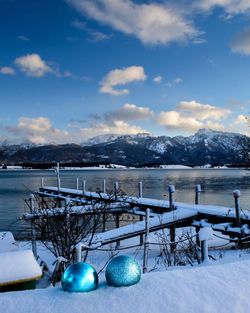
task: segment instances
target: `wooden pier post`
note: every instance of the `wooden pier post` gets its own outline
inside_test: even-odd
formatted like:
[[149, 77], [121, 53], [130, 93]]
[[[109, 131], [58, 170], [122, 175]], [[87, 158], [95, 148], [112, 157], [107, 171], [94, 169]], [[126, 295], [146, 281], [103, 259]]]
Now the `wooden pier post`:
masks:
[[[201, 185], [199, 184], [198, 183], [195, 187], [195, 205], [198, 205], [200, 201]], [[195, 227], [196, 233], [196, 244], [199, 248], [200, 246], [199, 234], [198, 234], [200, 229], [199, 227]]]
[[79, 190], [79, 178], [77, 176], [76, 181], [76, 189]]
[[103, 216], [103, 223], [102, 232], [105, 232], [107, 230], [106, 227], [106, 215], [104, 211]]
[[147, 272], [148, 264], [148, 257], [149, 239], [149, 226], [150, 210], [148, 207], [146, 210], [145, 227], [145, 234], [144, 247], [143, 264], [143, 273], [145, 273]]
[[213, 237], [213, 231], [211, 227], [203, 227], [205, 228], [201, 228], [199, 232], [199, 238], [201, 242], [201, 250], [202, 262], [209, 262], [208, 249], [208, 240], [211, 240]]
[[196, 235], [196, 243], [197, 247], [200, 247], [201, 246], [199, 237], [199, 233], [200, 227], [195, 227]]
[[174, 197], [175, 189], [174, 185], [170, 185], [168, 186], [169, 198], [169, 204], [170, 210], [174, 210]]
[[70, 207], [70, 199], [66, 198], [65, 201], [65, 214], [66, 212], [65, 216], [66, 230], [66, 236], [67, 248], [68, 250], [71, 249], [70, 245], [68, 241], [70, 236], [70, 215], [69, 211]]
[[55, 171], [57, 175], [57, 182], [58, 192], [58, 196], [60, 193], [60, 184], [61, 186], [60, 181], [60, 164], [58, 161], [57, 166]]
[[[174, 252], [176, 248], [175, 239], [175, 227], [173, 226], [169, 228], [170, 234], [170, 250], [172, 254]], [[170, 185], [168, 186], [169, 198], [169, 206], [170, 210], [174, 211], [174, 195], [175, 189], [174, 185]]]
[[202, 185], [198, 184], [195, 186], [195, 204], [198, 205], [200, 201], [201, 186]]
[[208, 254], [208, 244], [207, 240], [202, 240], [201, 243], [201, 248], [202, 260], [203, 264], [204, 262], [208, 262], [209, 261]]
[[41, 181], [41, 188], [45, 187], [44, 186], [44, 178], [42, 176]]
[[86, 189], [86, 181], [84, 180], [82, 181], [82, 185], [83, 197], [85, 195]]
[[[142, 198], [143, 196], [143, 184], [141, 180], [138, 185], [138, 194], [139, 198]], [[140, 235], [140, 245], [143, 245], [143, 235]], [[140, 221], [143, 221], [143, 217], [144, 216], [140, 215]]]
[[[32, 244], [32, 250], [35, 258], [37, 259], [37, 252], [36, 235], [35, 222], [32, 218], [31, 223], [31, 228]], [[35, 212], [35, 199], [34, 194], [31, 194], [30, 197], [30, 210], [33, 215]]]
[[[143, 245], [143, 235], [140, 235], [140, 245]], [[141, 214], [139, 218], [141, 222], [142, 220], [143, 222], [143, 217]]]
[[105, 195], [106, 191], [106, 180], [104, 178], [103, 183], [103, 192]]
[[114, 184], [114, 192], [115, 202], [117, 200], [119, 188], [119, 183], [116, 181]]
[[138, 190], [139, 188], [138, 193], [139, 198], [142, 198], [143, 194], [142, 193], [142, 189], [143, 185], [141, 180], [138, 185]]
[[83, 245], [80, 241], [77, 245], [76, 243], [75, 249], [76, 257], [76, 263], [80, 263], [82, 260], [82, 251]]
[[240, 194], [241, 196], [240, 190], [234, 190], [233, 193], [234, 198], [235, 202], [236, 219], [236, 225], [237, 227], [241, 227], [240, 210]]

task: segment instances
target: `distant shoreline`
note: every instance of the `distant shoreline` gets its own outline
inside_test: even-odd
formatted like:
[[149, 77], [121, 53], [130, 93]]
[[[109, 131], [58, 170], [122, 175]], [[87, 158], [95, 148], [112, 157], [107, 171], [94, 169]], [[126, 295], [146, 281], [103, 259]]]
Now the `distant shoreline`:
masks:
[[[185, 166], [181, 167], [175, 166], [169, 166], [167, 167], [137, 167], [139, 168], [133, 167], [113, 167], [109, 168], [103, 167], [62, 167], [61, 166], [60, 171], [76, 171], [97, 170], [95, 171], [104, 170], [188, 170], [186, 171], [193, 170], [245, 170], [249, 170], [250, 168], [248, 167], [209, 167], [211, 168], [205, 167], [189, 167]], [[12, 168], [2, 169], [0, 167], [0, 172], [21, 171], [53, 171], [56, 169], [54, 168], [41, 169], [37, 168], [30, 168], [10, 167]]]

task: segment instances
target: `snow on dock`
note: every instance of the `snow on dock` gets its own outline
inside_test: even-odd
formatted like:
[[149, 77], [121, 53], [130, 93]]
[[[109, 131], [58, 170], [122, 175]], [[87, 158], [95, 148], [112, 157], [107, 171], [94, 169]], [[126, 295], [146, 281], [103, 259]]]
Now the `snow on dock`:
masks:
[[[145, 222], [141, 221], [115, 229], [98, 234], [93, 238], [92, 242], [91, 247], [96, 247], [107, 244], [117, 241], [140, 235], [140, 234], [144, 234], [145, 230]], [[173, 212], [164, 213], [160, 217], [159, 215], [150, 219], [149, 222], [149, 231], [152, 232], [164, 228], [169, 227], [174, 224], [181, 223], [190, 219], [194, 218], [197, 214], [195, 211], [178, 209]]]
[[[165, 200], [161, 200], [149, 198], [136, 197], [132, 196], [125, 195], [116, 197], [113, 195], [101, 192], [100, 193], [96, 192], [84, 191], [76, 189], [60, 188], [60, 193], [59, 198], [67, 198], [67, 199], [71, 198], [76, 201], [78, 200], [77, 197], [83, 197], [87, 200], [100, 200], [115, 201], [125, 203], [136, 204], [142, 206], [147, 206], [166, 209], [169, 208], [169, 201]], [[58, 197], [58, 188], [50, 186], [41, 188], [39, 194], [52, 197]]]

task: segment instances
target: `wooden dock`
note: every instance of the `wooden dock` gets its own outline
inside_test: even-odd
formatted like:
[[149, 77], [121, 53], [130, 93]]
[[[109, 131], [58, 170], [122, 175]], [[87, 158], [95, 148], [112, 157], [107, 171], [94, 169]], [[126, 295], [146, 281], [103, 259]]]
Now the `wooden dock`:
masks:
[[[140, 237], [140, 245], [144, 245], [143, 268], [143, 272], [147, 271], [148, 248], [150, 243], [149, 240], [149, 233], [165, 229], [169, 230], [169, 237], [170, 252], [173, 254], [178, 243], [176, 240], [176, 229], [186, 227], [193, 228], [196, 239], [196, 245], [201, 251], [201, 260], [204, 261], [208, 260], [208, 245], [207, 240], [211, 239], [209, 234], [215, 232], [226, 236], [229, 241], [233, 241], [239, 245], [250, 242], [250, 211], [242, 211], [240, 207], [240, 190], [233, 191], [234, 207], [226, 207], [210, 205], [200, 205], [201, 185], [195, 185], [195, 203], [191, 204], [176, 202], [174, 198], [175, 189], [173, 185], [168, 185], [168, 200], [163, 200], [143, 197], [142, 190], [142, 182], [139, 183], [139, 191], [137, 197], [124, 194], [120, 192], [118, 183], [114, 183], [114, 189], [112, 193], [106, 193], [106, 182], [104, 179], [103, 191], [99, 192], [94, 192], [86, 190], [86, 184], [83, 180], [83, 188], [79, 190], [79, 182], [77, 179], [76, 188], [62, 188], [60, 184], [60, 179], [58, 174], [57, 186], [45, 186], [43, 180], [39, 191], [32, 195], [30, 199], [30, 212], [23, 215], [24, 220], [31, 222], [32, 240], [32, 247], [34, 255], [37, 256], [36, 241], [36, 232], [35, 228], [36, 220], [42, 219], [45, 213], [46, 219], [55, 218], [63, 219], [66, 225], [70, 221], [69, 216], [76, 216], [82, 220], [89, 215], [93, 215], [93, 221], [98, 214], [102, 223], [102, 232], [94, 233], [87, 247], [83, 242], [79, 244], [86, 249], [99, 249], [103, 246], [116, 243], [116, 248], [120, 246], [120, 241], [134, 237]], [[137, 221], [124, 226], [120, 226], [120, 217], [125, 215], [137, 216]], [[115, 223], [114, 229], [106, 231], [106, 227], [107, 217], [113, 216]], [[81, 260], [81, 249], [77, 249], [78, 243], [75, 247], [76, 250], [77, 260]], [[43, 209], [43, 200], [47, 207]], [[69, 228], [66, 227], [65, 231], [68, 232]], [[36, 208], [36, 200], [39, 204]], [[50, 203], [54, 204], [50, 207]]]
[[[169, 192], [169, 200], [162, 200], [124, 195], [120, 195], [115, 191], [112, 195], [105, 192], [92, 192], [84, 190], [64, 188], [61, 187], [58, 194], [58, 187], [52, 186], [42, 186], [37, 194], [41, 197], [56, 198], [74, 204], [72, 214], [91, 214], [90, 209], [85, 210], [94, 203], [99, 203], [103, 202], [107, 204], [107, 213], [116, 214], [120, 214], [125, 213], [140, 216], [142, 220], [131, 225], [123, 226], [118, 229], [111, 230], [96, 236], [96, 240], [92, 243], [98, 246], [145, 234], [145, 223], [142, 219], [146, 216], [146, 208], [150, 209], [149, 233], [164, 228], [195, 227], [197, 231], [201, 228], [206, 227], [210, 227], [215, 231], [232, 238], [236, 238], [242, 240], [247, 239], [250, 235], [250, 211], [240, 211], [239, 205], [234, 208], [207, 205], [193, 204], [188, 204], [179, 202], [175, 202], [173, 197], [174, 189], [170, 185]], [[38, 217], [35, 213], [26, 215], [26, 219], [30, 219]], [[240, 195], [236, 192], [235, 201]]]

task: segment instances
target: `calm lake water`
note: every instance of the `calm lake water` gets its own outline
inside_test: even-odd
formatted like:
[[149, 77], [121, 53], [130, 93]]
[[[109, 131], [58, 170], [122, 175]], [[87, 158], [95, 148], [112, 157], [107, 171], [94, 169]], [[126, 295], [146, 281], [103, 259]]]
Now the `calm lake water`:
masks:
[[[176, 201], [194, 203], [194, 188], [196, 184], [201, 184], [202, 188], [201, 201], [202, 204], [211, 204], [231, 207], [235, 206], [232, 194], [233, 190], [237, 189], [241, 190], [241, 208], [250, 210], [250, 170], [229, 169], [201, 170], [197, 169], [193, 170], [135, 169], [127, 170], [111, 169], [113, 170], [65, 170], [60, 172], [62, 187], [70, 187], [75, 188], [77, 176], [80, 180], [86, 180], [86, 189], [94, 191], [98, 188], [102, 189], [103, 179], [106, 179], [107, 190], [112, 190], [114, 182], [118, 181], [122, 190], [130, 195], [138, 195], [138, 183], [141, 179], [143, 183], [143, 196], [161, 199], [168, 199], [167, 186], [171, 184], [175, 185], [176, 190], [175, 197]], [[39, 190], [41, 182], [41, 178], [44, 177], [44, 185], [56, 185], [56, 179], [54, 171], [50, 170], [45, 171], [37, 170], [20, 170], [16, 171], [6, 170], [0, 170], [0, 231], [6, 230], [10, 230], [16, 235], [21, 235], [27, 229], [26, 225], [17, 220], [27, 209], [24, 199], [29, 197], [30, 192]]]

